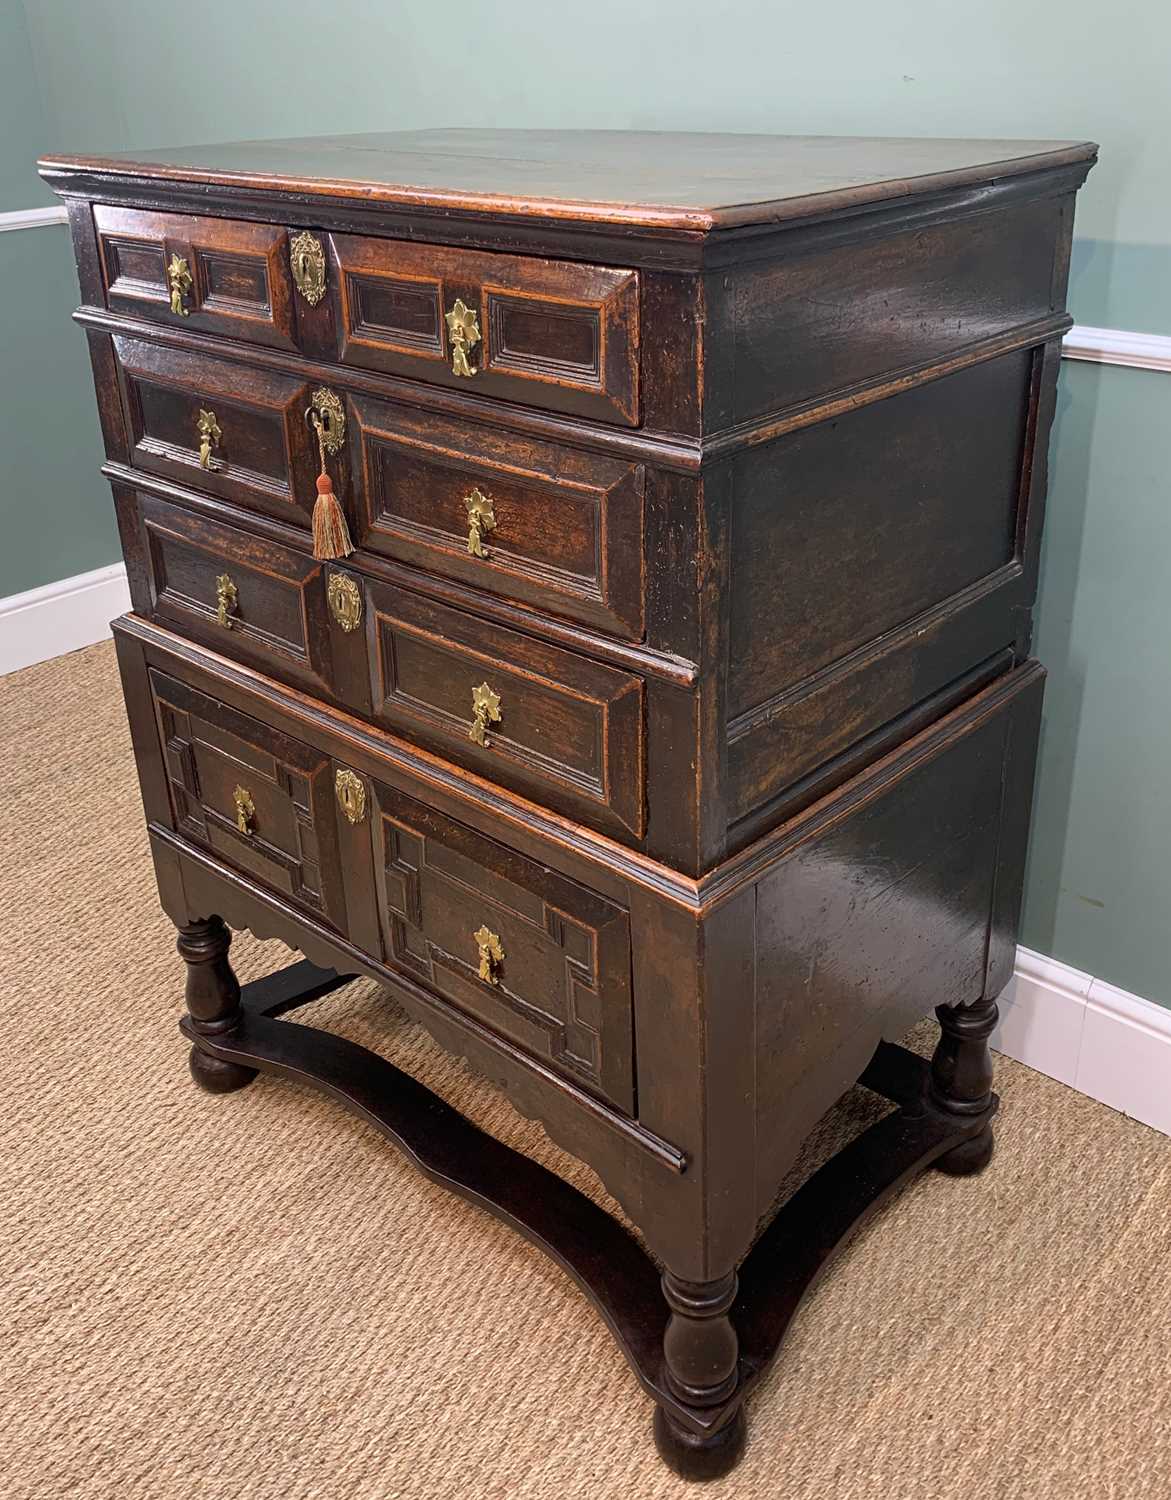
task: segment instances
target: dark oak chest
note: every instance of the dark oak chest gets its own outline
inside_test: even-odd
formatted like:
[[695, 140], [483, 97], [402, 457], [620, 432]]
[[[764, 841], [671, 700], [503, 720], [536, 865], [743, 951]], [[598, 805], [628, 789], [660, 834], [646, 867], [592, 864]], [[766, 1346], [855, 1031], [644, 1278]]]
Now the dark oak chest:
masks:
[[[562, 1262], [597, 1302], [650, 1394], [663, 1456], [694, 1478], [729, 1468], [743, 1446], [743, 1404], [819, 1265], [865, 1210], [926, 1165], [973, 1172], [989, 1160], [994, 1103], [986, 1042], [1013, 960], [1043, 676], [1028, 649], [1074, 202], [1095, 148], [1057, 143], [445, 131], [202, 148], [116, 159], [49, 158], [41, 170], [70, 206], [89, 348], [135, 611], [115, 626], [161, 898], [180, 930], [196, 1081], [226, 1093], [264, 1069], [311, 1079], [374, 1119], [433, 1176], [499, 1213]], [[378, 977], [443, 1045], [466, 1056], [598, 1173], [644, 1235], [646, 1247], [545, 1171], [497, 1145], [371, 1053], [278, 1018], [357, 974]], [[814, 1121], [859, 1079], [897, 1106], [757, 1232]], [[292, 943], [306, 960], [241, 992], [228, 965], [228, 923]], [[943, 1036], [931, 1067], [892, 1044], [908, 1024], [938, 1006]]]

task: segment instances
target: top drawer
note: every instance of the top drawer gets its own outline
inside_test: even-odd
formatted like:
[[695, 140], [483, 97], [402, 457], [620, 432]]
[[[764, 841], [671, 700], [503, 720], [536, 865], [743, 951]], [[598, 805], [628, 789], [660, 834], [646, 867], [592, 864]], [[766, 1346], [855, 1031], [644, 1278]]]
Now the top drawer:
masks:
[[116, 311], [371, 369], [598, 420], [634, 426], [640, 422], [639, 359], [639, 279], [637, 271], [369, 237], [296, 232], [277, 226], [94, 205], [107, 303]]

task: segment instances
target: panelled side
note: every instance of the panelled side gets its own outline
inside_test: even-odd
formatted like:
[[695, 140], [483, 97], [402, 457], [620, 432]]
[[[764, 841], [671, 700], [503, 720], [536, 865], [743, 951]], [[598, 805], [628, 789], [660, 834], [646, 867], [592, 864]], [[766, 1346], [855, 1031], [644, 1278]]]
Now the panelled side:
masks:
[[1027, 654], [1043, 484], [1034, 456], [1047, 445], [1056, 370], [1055, 343], [1008, 352], [744, 451], [734, 461], [728, 615], [727, 728], [729, 821], [744, 826], [733, 847], [773, 812], [778, 815], [828, 788], [835, 762], [847, 769], [858, 746], [875, 753], [884, 734], [893, 742]]

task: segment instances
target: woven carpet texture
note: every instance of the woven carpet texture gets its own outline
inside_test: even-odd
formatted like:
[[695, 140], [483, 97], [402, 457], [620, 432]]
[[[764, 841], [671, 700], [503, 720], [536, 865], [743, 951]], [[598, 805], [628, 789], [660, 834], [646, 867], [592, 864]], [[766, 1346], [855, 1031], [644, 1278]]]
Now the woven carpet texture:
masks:
[[[0, 935], [5, 992], [0, 1235], [0, 1495], [6, 1500], [536, 1500], [657, 1500], [706, 1493], [668, 1474], [652, 1448], [649, 1404], [592, 1308], [558, 1269], [503, 1226], [424, 1180], [374, 1131], [313, 1091], [264, 1077], [233, 1096], [209, 1097], [191, 1085], [178, 1029], [183, 981], [172, 928], [158, 908], [112, 648], [107, 642], [0, 679]], [[705, 1494], [782, 1500], [1135, 1499], [1171, 1496], [1171, 1140], [1008, 1060], [998, 1061], [999, 1151], [983, 1176], [966, 1180], [928, 1173], [857, 1233], [804, 1303], [774, 1369], [749, 1404], [749, 1446], [742, 1465]], [[598, 1182], [460, 1062], [448, 1057], [371, 983], [358, 982], [297, 1014], [373, 1047], [447, 1097], [473, 1119], [606, 1202]], [[288, 963], [288, 950], [238, 935], [232, 958], [243, 980]], [[866, 1107], [854, 1093], [822, 1123], [819, 1148], [830, 1150], [856, 1130]]]

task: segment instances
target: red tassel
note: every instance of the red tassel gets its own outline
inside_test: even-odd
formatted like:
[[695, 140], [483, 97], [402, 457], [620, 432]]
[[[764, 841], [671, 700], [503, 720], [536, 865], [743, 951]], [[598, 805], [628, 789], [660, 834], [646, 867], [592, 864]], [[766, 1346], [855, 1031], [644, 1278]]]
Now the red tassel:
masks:
[[344, 512], [334, 491], [328, 473], [322, 472], [317, 478], [317, 494], [312, 517], [313, 539], [313, 554], [316, 560], [344, 558], [354, 552]]

